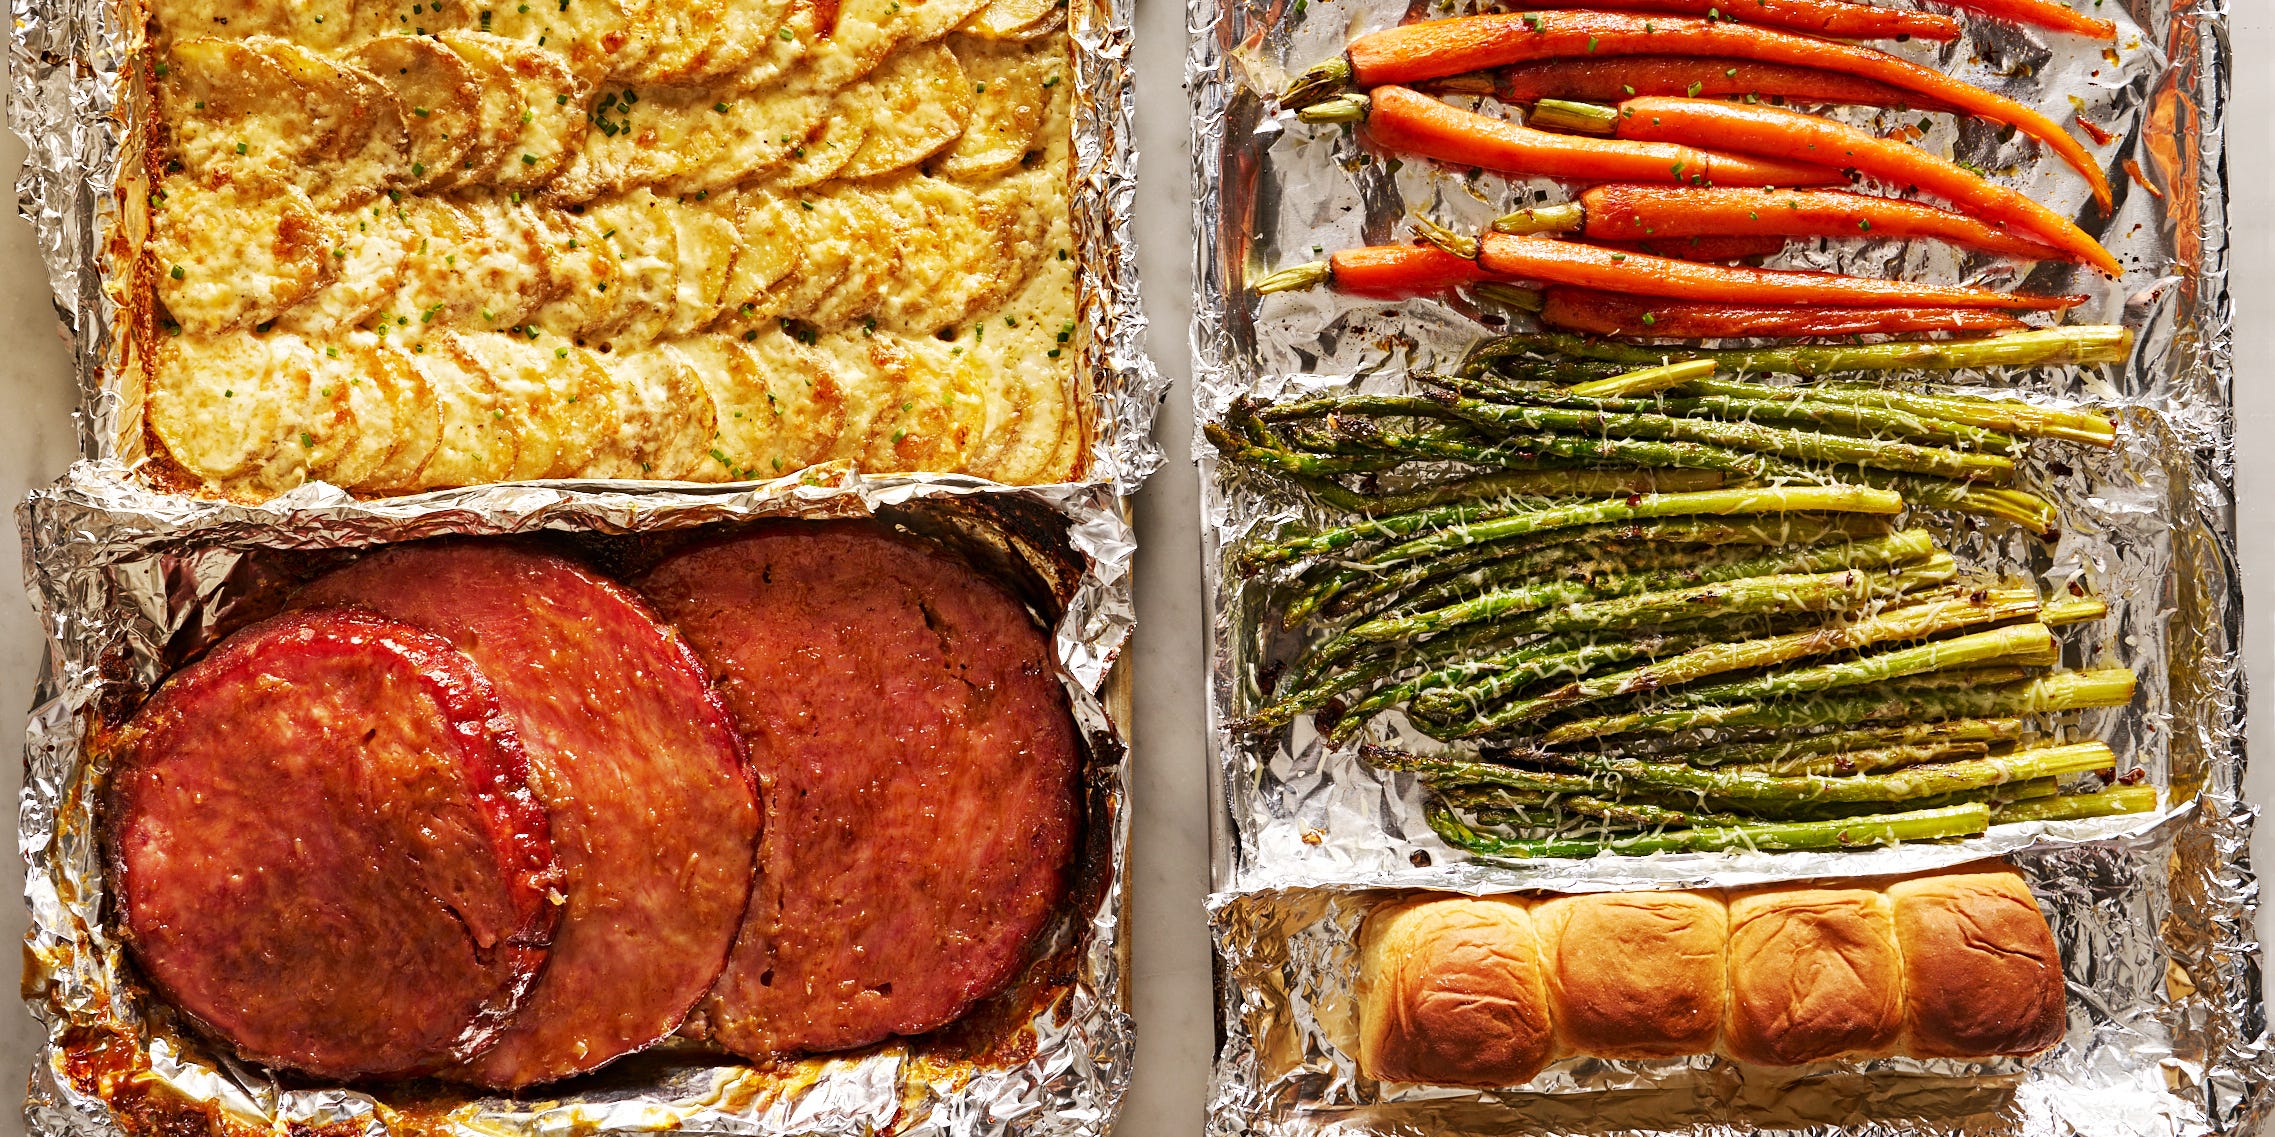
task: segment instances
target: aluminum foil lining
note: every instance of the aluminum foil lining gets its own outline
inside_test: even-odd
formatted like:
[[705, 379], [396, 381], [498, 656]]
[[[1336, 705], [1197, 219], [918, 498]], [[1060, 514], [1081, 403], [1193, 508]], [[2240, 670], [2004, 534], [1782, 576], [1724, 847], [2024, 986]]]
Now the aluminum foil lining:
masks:
[[[308, 486], [257, 508], [158, 495], [86, 461], [19, 509], [31, 589], [49, 644], [29, 728], [20, 839], [28, 870], [27, 1001], [50, 1035], [32, 1069], [26, 1126], [39, 1137], [147, 1132], [502, 1135], [671, 1131], [744, 1134], [1100, 1137], [1111, 1127], [1134, 1054], [1123, 911], [1128, 824], [1122, 731], [1106, 707], [1108, 678], [1132, 626], [1133, 537], [1109, 486], [1010, 489], [962, 477], [787, 479], [751, 491], [628, 492], [603, 485], [501, 486], [455, 491], [428, 502], [356, 502], [330, 487]], [[666, 1046], [554, 1089], [554, 1098], [300, 1087], [213, 1051], [171, 1027], [169, 1014], [136, 985], [111, 927], [93, 806], [102, 770], [88, 750], [91, 726], [136, 704], [174, 665], [276, 602], [278, 565], [434, 535], [546, 534], [584, 545], [769, 517], [825, 518], [879, 516], [953, 546], [1058, 619], [1054, 630], [1059, 672], [1087, 745], [1085, 850], [1078, 861], [1076, 896], [1020, 985], [944, 1035], [757, 1069]]]
[[[1476, 859], [1441, 844], [1423, 821], [1414, 779], [1377, 773], [1298, 724], [1262, 739], [1230, 729], [1258, 701], [1257, 672], [1303, 643], [1278, 627], [1268, 577], [1242, 578], [1230, 552], [1252, 535], [1330, 518], [1281, 487], [1221, 463], [1197, 436], [1210, 605], [1213, 857], [1222, 1051], [1211, 1100], [1219, 1133], [1709, 1132], [1775, 1125], [1832, 1129], [1824, 1118], [1768, 1119], [1727, 1107], [1753, 1092], [1730, 1065], [1671, 1068], [1593, 1062], [1555, 1069], [1537, 1086], [1498, 1095], [1383, 1092], [1358, 1083], [1333, 1038], [1336, 992], [1348, 990], [1349, 934], [1373, 889], [1562, 890], [1742, 883], [1813, 876], [1899, 873], [1998, 854], [2031, 867], [2050, 914], [2072, 939], [2073, 1031], [2060, 1059], [2020, 1072], [2008, 1105], [1914, 1117], [1892, 1108], [1842, 1116], [1848, 1128], [2023, 1133], [2250, 1132], [2268, 1112], [2271, 1073], [2252, 918], [2257, 888], [2247, 858], [2253, 808], [2242, 800], [2241, 588], [2235, 565], [2224, 124], [2230, 67], [2224, 5], [2215, 0], [2106, 0], [2088, 7], [2121, 25], [2116, 47], [1972, 17], [1956, 44], [1892, 44], [1898, 54], [2027, 103], [2065, 123], [2079, 115], [2114, 135], [2099, 151], [2116, 187], [2115, 213], [2103, 219], [2079, 177], [2024, 137], [1948, 116], [1842, 107], [1833, 116], [1964, 160], [2076, 218], [2126, 265], [2119, 281], [2071, 265], [2018, 266], [1925, 243], [1862, 239], [1793, 243], [1769, 264], [2091, 296], [2070, 321], [2124, 323], [2138, 334], [2122, 365], [1890, 377], [1902, 383], [2109, 409], [2121, 426], [2116, 450], [2036, 444], [2023, 480], [2062, 507], [2065, 528], [2052, 543], [1943, 513], [1920, 516], [1971, 571], [2051, 589], [2078, 582], [2112, 603], [2108, 620], [2066, 633], [2066, 664], [2113, 663], [2139, 672], [2142, 694], [2130, 708], [2074, 716], [2079, 735], [2104, 738], [2166, 792], [2160, 815], [1998, 827], [1977, 840], [1836, 854], [1724, 854], [1518, 862]], [[1271, 101], [1290, 75], [1408, 14], [1459, 15], [1472, 0], [1401, 4], [1391, 0], [1191, 0], [1188, 71], [1195, 115], [1197, 423], [1218, 419], [1236, 397], [1405, 389], [1407, 371], [1446, 368], [1482, 337], [1534, 328], [1527, 316], [1458, 299], [1382, 303], [1317, 291], [1256, 298], [1244, 282], [1342, 247], [1411, 241], [1411, 211], [1471, 233], [1509, 209], [1568, 197], [1554, 181], [1508, 179], [1371, 153], [1343, 127], [1302, 125]], [[1910, 1084], [1877, 1065], [1807, 1076], [1887, 1106]], [[1375, 721], [1375, 738], [1437, 749], [1393, 714]], [[1614, 1120], [1612, 1101], [1665, 1089], [1658, 1108]], [[2101, 982], [2119, 959], [2129, 980]]]
[[[130, 92], [128, 64], [143, 43], [141, 6], [134, 0], [11, 0], [9, 120], [30, 151], [16, 186], [20, 213], [33, 227], [80, 380], [81, 398], [75, 414], [84, 458], [132, 459], [119, 442], [137, 427], [137, 409], [119, 383], [126, 340], [115, 332], [128, 298], [125, 283], [110, 272], [138, 242], [144, 189], [137, 188], [137, 98]], [[1131, 66], [1135, 0], [1078, 0], [1070, 5], [1069, 30], [1075, 65], [1070, 205], [1080, 270], [1076, 275], [1077, 349], [1090, 392], [1091, 459], [1086, 477], [1131, 494], [1162, 461], [1150, 429], [1169, 386], [1147, 356], [1134, 235], [1136, 90]]]

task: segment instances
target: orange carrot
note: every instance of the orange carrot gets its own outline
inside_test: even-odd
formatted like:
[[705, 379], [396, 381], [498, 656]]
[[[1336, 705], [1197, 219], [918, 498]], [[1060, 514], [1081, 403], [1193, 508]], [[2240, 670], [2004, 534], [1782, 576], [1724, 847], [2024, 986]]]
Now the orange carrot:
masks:
[[1384, 149], [1423, 156], [1459, 166], [1480, 167], [1509, 173], [1588, 181], [1651, 181], [1696, 184], [1777, 185], [1821, 185], [1840, 181], [1841, 175], [1830, 167], [1736, 156], [1684, 146], [1588, 137], [1539, 130], [1459, 108], [1404, 87], [1384, 86], [1371, 93], [1366, 125], [1369, 138]]
[[1825, 273], [1704, 264], [1601, 248], [1583, 242], [1493, 233], [1480, 240], [1479, 266], [1496, 277], [1586, 288], [1633, 295], [1715, 303], [1857, 307], [1884, 305], [2052, 310], [2084, 303], [2086, 296], [2042, 297], [1975, 289]]
[[[1348, 78], [1361, 88], [1410, 83], [1549, 58], [1672, 54], [1718, 56], [1840, 71], [1934, 97], [1968, 114], [2013, 126], [2050, 146], [2091, 182], [2096, 199], [2106, 211], [2114, 201], [2108, 179], [2091, 153], [2057, 123], [2034, 109], [1939, 72], [1870, 48], [1778, 30], [1695, 18], [1592, 11], [1547, 11], [1469, 16], [1394, 27], [1360, 37], [1347, 48]], [[1290, 98], [1310, 97], [1321, 82], [1317, 74], [1309, 74], [1290, 91]]]
[[1711, 137], [1717, 145], [1745, 152], [1815, 162], [1848, 169], [1899, 187], [1911, 186], [1945, 199], [1991, 224], [2018, 227], [2115, 277], [2122, 267], [2106, 249], [2066, 218], [2013, 189], [2000, 186], [1917, 147], [1885, 139], [1838, 122], [1780, 108], [1697, 99], [1640, 98], [1621, 104], [1617, 133], [1623, 138], [1676, 142]]
[[2117, 35], [2114, 21], [2086, 16], [2052, 0], [1944, 0], [1953, 6], [1998, 19], [2028, 24], [2105, 39], [2114, 39]]
[[1915, 202], [1830, 190], [1774, 190], [1734, 188], [1670, 190], [1652, 185], [1618, 184], [1594, 187], [1579, 195], [1587, 217], [1582, 232], [1593, 241], [1626, 241], [1704, 236], [1758, 235], [1783, 237], [1866, 237], [1902, 240], [1930, 239], [2025, 260], [2076, 260], [2069, 252], [2013, 234], [1973, 218]]
[[1799, 306], [1756, 306], [1643, 299], [1584, 289], [1557, 287], [1548, 289], [1539, 318], [1546, 325], [1568, 331], [1611, 337], [1679, 339], [1791, 338], [1934, 332], [1991, 333], [2021, 329], [2024, 323], [2005, 312], [1975, 308], [1911, 307], [1848, 308]]
[[[1895, 39], [1912, 37], [1941, 42], [1958, 38], [1964, 27], [1951, 17], [1916, 10], [1874, 6], [1841, 0], [1585, 0], [1585, 7], [1601, 10], [1662, 12], [1782, 28], [1847, 39]], [[1505, 3], [1506, 8], [1555, 7], [1553, 3]]]
[[1463, 82], [1467, 76], [1432, 82], [1429, 90], [1492, 95], [1505, 102], [1530, 103], [1546, 97], [1608, 103], [1640, 95], [1779, 98], [1806, 103], [1908, 108], [1927, 112], [1949, 109], [1939, 100], [1894, 86], [1830, 71], [1733, 59], [1635, 56], [1608, 60], [1561, 59], [1514, 65], [1480, 75], [1481, 82]]
[[1662, 235], [1658, 236], [1595, 242], [1609, 247], [1692, 261], [1721, 262], [1769, 256], [1782, 251], [1787, 241], [1781, 236]]
[[1476, 262], [1432, 246], [1367, 246], [1337, 251], [1329, 259], [1332, 286], [1340, 293], [1380, 299], [1399, 299], [1448, 292], [1460, 286], [1492, 278]]

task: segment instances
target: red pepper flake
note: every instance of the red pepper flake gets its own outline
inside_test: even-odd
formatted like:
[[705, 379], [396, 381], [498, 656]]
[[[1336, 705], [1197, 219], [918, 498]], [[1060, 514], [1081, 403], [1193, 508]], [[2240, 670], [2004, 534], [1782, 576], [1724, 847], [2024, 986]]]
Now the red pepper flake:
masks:
[[2097, 145], [2105, 145], [2114, 139], [2115, 135], [2106, 129], [2088, 119], [2080, 112], [2073, 117], [2077, 125], [2089, 135]]

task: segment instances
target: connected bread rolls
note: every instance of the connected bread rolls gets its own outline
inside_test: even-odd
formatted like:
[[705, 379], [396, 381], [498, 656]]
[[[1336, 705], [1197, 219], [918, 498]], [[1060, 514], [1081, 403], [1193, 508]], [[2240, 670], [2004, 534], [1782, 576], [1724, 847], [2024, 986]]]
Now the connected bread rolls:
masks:
[[1711, 1053], [1758, 1065], [1792, 1066], [1832, 1059], [1888, 1056], [1979, 1058], [2034, 1054], [2059, 1042], [2066, 1028], [2065, 985], [2052, 933], [2018, 872], [1994, 863], [1874, 884], [1776, 886], [1719, 892], [1672, 891], [1485, 898], [1417, 896], [1378, 907], [1362, 927], [1357, 991], [1360, 1071], [1376, 1080], [1488, 1087], [1522, 1084], [1560, 1057], [1651, 1058]]

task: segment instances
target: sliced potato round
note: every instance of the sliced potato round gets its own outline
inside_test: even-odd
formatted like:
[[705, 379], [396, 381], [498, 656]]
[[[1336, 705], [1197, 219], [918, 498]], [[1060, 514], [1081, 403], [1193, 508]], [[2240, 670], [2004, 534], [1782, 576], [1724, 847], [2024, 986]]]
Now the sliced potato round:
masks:
[[608, 443], [586, 468], [584, 476], [652, 480], [697, 480], [717, 431], [712, 400], [692, 362], [665, 343], [597, 357], [611, 387], [619, 416]]
[[403, 264], [413, 244], [412, 231], [391, 203], [378, 202], [361, 207], [333, 219], [339, 234], [336, 244], [325, 253], [336, 269], [330, 283], [281, 314], [276, 321], [277, 329], [307, 335], [327, 335], [360, 325], [379, 313], [396, 294], [402, 283]]
[[397, 391], [372, 374], [366, 358], [336, 342], [311, 341], [311, 394], [320, 406], [340, 395], [339, 427], [321, 439], [312, 437], [307, 469], [308, 478], [347, 488], [357, 487], [382, 469], [403, 441], [398, 418]]
[[[763, 183], [771, 191], [785, 193], [819, 185], [836, 176], [862, 147], [869, 128], [866, 116], [849, 112], [844, 103], [846, 92], [840, 92], [833, 101], [832, 111], [816, 124], [803, 141], [793, 148], [785, 161], [773, 167]], [[851, 91], [863, 91], [864, 87], [857, 83]]]
[[385, 411], [373, 410], [374, 418], [383, 414], [395, 441], [383, 462], [361, 479], [347, 483], [351, 489], [380, 494], [405, 492], [417, 488], [420, 471], [442, 442], [442, 407], [421, 373], [411, 365], [409, 354], [389, 348], [370, 333], [354, 332], [332, 339], [342, 354], [352, 357], [360, 375], [386, 403]]
[[724, 313], [725, 295], [740, 243], [735, 206], [731, 198], [721, 203], [674, 202], [669, 212], [678, 262], [677, 289], [673, 314], [664, 331], [667, 336], [685, 336], [710, 325]]
[[782, 42], [776, 34], [784, 28], [794, 6], [792, 0], [722, 0], [722, 16], [714, 33], [700, 51], [664, 81], [672, 84], [708, 88], [718, 87], [742, 73], [768, 50], [769, 41]]
[[701, 335], [674, 341], [673, 348], [690, 361], [714, 405], [715, 447], [688, 477], [709, 481], [767, 479], [795, 472], [831, 456], [846, 425], [847, 405], [838, 372], [821, 356], [777, 328], [735, 336]]
[[910, 238], [881, 199], [872, 194], [856, 190], [845, 190], [833, 195], [840, 203], [847, 223], [837, 236], [850, 255], [846, 276], [804, 311], [791, 315], [825, 331], [843, 327], [877, 310], [901, 265], [903, 244]]
[[440, 39], [482, 78], [482, 133], [487, 164], [467, 167], [456, 185], [486, 185], [505, 190], [527, 190], [543, 185], [562, 172], [581, 145], [587, 122], [583, 102], [587, 89], [562, 56], [544, 48], [484, 32], [459, 30], [442, 33]]
[[714, 85], [722, 90], [747, 94], [767, 88], [781, 82], [803, 59], [817, 41], [816, 28], [817, 14], [813, 0], [791, 0], [788, 12], [781, 26], [763, 40], [759, 49], [730, 75], [722, 77]]
[[317, 157], [330, 165], [328, 185], [311, 197], [330, 208], [350, 208], [367, 201], [402, 180], [408, 173], [409, 139], [400, 104], [386, 85], [361, 68], [342, 64], [305, 47], [280, 38], [262, 36], [247, 41], [276, 61], [301, 89], [307, 114], [329, 142]]
[[440, 426], [437, 444], [419, 469], [411, 488], [423, 490], [485, 484], [505, 480], [519, 465], [520, 439], [515, 421], [509, 421], [507, 403], [486, 370], [454, 349], [448, 336], [437, 335], [401, 343], [391, 336], [389, 347], [409, 362], [424, 382], [439, 413]]
[[276, 60], [249, 44], [236, 40], [202, 36], [175, 40], [156, 69], [158, 102], [175, 157], [191, 175], [265, 176], [292, 183], [317, 201], [330, 181], [329, 164], [319, 161], [333, 141], [308, 110], [305, 92]]
[[1066, 0], [990, 0], [957, 29], [962, 32], [987, 39], [1029, 42], [1064, 27], [1067, 11]]
[[503, 480], [518, 481], [576, 476], [604, 437], [600, 425], [611, 416], [606, 377], [596, 383], [586, 355], [556, 337], [474, 332], [450, 334], [443, 338], [461, 363], [483, 370], [499, 393], [498, 405], [520, 441], [516, 461]]
[[937, 42], [901, 50], [861, 85], [873, 102], [869, 117], [872, 123], [860, 147], [838, 172], [839, 177], [854, 179], [872, 177], [915, 166], [956, 141], [972, 116], [973, 86], [953, 52]]
[[1015, 283], [1004, 279], [1020, 267], [1019, 235], [1007, 206], [989, 201], [951, 181], [919, 175], [894, 178], [875, 189], [913, 238], [906, 246], [899, 271], [876, 308], [880, 325], [915, 335], [930, 334], [969, 320], [988, 302], [1008, 293]]
[[461, 56], [434, 39], [412, 36], [385, 36], [359, 45], [348, 57], [389, 89], [401, 108], [409, 142], [403, 187], [415, 191], [447, 183], [470, 165], [487, 165], [498, 157], [493, 153], [475, 154], [475, 146], [484, 141], [481, 116], [483, 91], [477, 73]]
[[554, 227], [555, 212], [512, 201], [508, 196], [492, 193], [464, 197], [461, 207], [474, 223], [465, 230], [465, 237], [450, 266], [459, 273], [463, 292], [479, 299], [472, 317], [458, 316], [451, 323], [479, 330], [500, 330], [522, 325], [565, 286], [555, 270], [555, 251], [565, 248], [566, 232]]
[[531, 322], [550, 332], [584, 341], [602, 342], [627, 320], [626, 289], [622, 286], [623, 268], [600, 212], [589, 210], [578, 213], [563, 211], [555, 214], [566, 230], [554, 252], [554, 273], [561, 286], [556, 296], [531, 317]]
[[254, 479], [279, 463], [280, 456], [297, 459], [305, 469], [305, 452], [297, 438], [308, 418], [307, 368], [290, 357], [301, 343], [297, 336], [203, 335], [186, 334], [160, 338], [152, 354], [145, 420], [173, 460], [189, 474], [217, 487]]
[[988, 410], [979, 389], [1000, 379], [984, 373], [976, 355], [930, 336], [909, 337], [889, 337], [903, 360], [903, 378], [895, 398], [873, 419], [862, 467], [877, 472], [962, 472], [981, 442]]
[[722, 299], [722, 321], [732, 321], [739, 315], [754, 315], [771, 290], [798, 268], [803, 256], [805, 211], [792, 201], [757, 190], [741, 193], [737, 211], [737, 252]]
[[622, 317], [599, 345], [608, 350], [626, 350], [656, 341], [676, 313], [680, 267], [677, 252], [677, 233], [670, 213], [678, 204], [644, 189], [592, 206], [587, 213], [597, 220], [619, 261]]
[[930, 43], [944, 38], [982, 10], [990, 0], [916, 0], [908, 9], [908, 21], [904, 44]]
[[344, 240], [339, 228], [293, 185], [263, 178], [203, 179], [178, 175], [163, 180], [152, 219], [151, 250], [157, 272], [156, 293], [172, 317], [185, 331], [202, 335], [249, 328], [272, 319], [326, 287], [339, 267], [333, 251]]
[[1015, 44], [992, 43], [970, 37], [958, 37], [951, 42], [975, 90], [974, 108], [961, 136], [934, 160], [931, 168], [940, 175], [962, 179], [977, 179], [1014, 171], [1038, 145], [1039, 137], [1048, 117], [1050, 98], [1046, 83], [1064, 70], [1057, 50], [1031, 49]]

